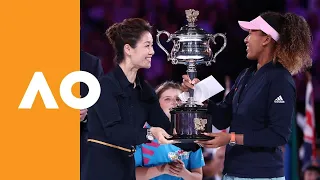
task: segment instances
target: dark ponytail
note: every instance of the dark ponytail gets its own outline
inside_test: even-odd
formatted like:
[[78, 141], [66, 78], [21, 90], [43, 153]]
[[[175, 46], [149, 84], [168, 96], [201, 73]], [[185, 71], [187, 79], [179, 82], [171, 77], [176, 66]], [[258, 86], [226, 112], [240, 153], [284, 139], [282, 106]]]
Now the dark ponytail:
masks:
[[286, 67], [291, 74], [295, 74], [308, 68], [312, 65], [311, 52], [312, 54], [312, 44], [310, 27], [304, 18], [295, 14], [291, 13], [286, 13], [285, 15], [281, 15], [283, 20], [280, 32], [280, 38], [277, 44], [276, 49], [275, 60], [279, 61], [284, 67]]

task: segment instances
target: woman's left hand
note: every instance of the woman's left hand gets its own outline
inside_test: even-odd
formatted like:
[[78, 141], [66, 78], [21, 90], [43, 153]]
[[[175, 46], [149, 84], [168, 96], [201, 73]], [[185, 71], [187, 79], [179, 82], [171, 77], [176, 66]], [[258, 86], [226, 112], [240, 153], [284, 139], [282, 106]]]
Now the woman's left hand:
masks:
[[217, 133], [204, 133], [204, 135], [209, 136], [214, 138], [214, 139], [206, 141], [195, 141], [195, 143], [197, 143], [201, 146], [207, 148], [216, 148], [227, 145], [230, 141], [231, 137], [229, 133], [224, 132], [221, 132]]

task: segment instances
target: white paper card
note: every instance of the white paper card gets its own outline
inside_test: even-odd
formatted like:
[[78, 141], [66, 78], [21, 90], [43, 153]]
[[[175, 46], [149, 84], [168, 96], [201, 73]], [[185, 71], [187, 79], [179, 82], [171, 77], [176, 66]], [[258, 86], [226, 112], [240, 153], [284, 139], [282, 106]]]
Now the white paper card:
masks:
[[178, 95], [180, 96], [178, 96], [182, 102], [187, 102], [187, 101], [189, 97], [189, 92], [184, 92], [180, 94]]
[[196, 84], [194, 88], [194, 99], [198, 102], [202, 102], [219, 93], [224, 90], [224, 89], [220, 83], [219, 83], [212, 75], [208, 77]]
[[[220, 83], [211, 75], [198, 83], [194, 86], [194, 99], [196, 103], [197, 104], [201, 105], [204, 101], [217, 94], [224, 90], [224, 89]], [[187, 101], [189, 96], [189, 92], [184, 92], [180, 94], [179, 97], [183, 102], [185, 102]]]

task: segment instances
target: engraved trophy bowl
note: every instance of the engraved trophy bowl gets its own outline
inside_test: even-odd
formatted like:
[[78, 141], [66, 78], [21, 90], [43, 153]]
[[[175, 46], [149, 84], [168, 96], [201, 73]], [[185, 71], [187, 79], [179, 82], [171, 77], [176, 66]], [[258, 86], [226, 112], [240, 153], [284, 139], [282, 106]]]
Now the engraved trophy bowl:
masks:
[[[158, 31], [157, 29], [156, 41], [159, 47], [166, 53], [168, 62], [169, 60], [174, 65], [181, 64], [187, 66], [187, 73], [191, 80], [195, 78], [197, 73], [196, 66], [204, 64], [209, 67], [211, 64], [216, 62], [216, 56], [225, 49], [227, 41], [225, 34], [219, 33], [213, 35], [208, 33], [197, 25], [195, 23], [200, 12], [193, 9], [190, 9], [185, 11], [188, 23], [179, 30], [172, 34], [166, 31]], [[170, 110], [172, 125], [176, 132], [171, 139], [176, 140], [182, 143], [188, 143], [193, 142], [196, 140], [209, 140], [213, 138], [204, 135], [201, 133], [208, 132], [212, 132], [212, 117], [207, 112], [207, 108], [195, 102], [193, 90], [190, 88], [188, 101], [177, 107]], [[168, 38], [166, 42], [173, 41], [173, 46], [170, 53], [162, 46], [159, 39], [161, 34], [165, 34]], [[213, 53], [210, 47], [211, 42], [216, 44], [215, 38], [222, 37], [224, 42], [221, 48], [215, 53]]]

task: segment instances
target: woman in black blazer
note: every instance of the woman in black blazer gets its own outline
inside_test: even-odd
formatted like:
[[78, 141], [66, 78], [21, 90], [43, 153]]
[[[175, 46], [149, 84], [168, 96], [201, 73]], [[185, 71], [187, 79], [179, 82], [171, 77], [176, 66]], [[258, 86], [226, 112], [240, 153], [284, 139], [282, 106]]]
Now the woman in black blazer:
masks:
[[[167, 132], [171, 133], [171, 126], [167, 117], [160, 107], [157, 97], [153, 89], [137, 75], [139, 69], [147, 69], [151, 67], [151, 58], [154, 54], [153, 45], [153, 39], [151, 33], [151, 27], [148, 22], [138, 18], [132, 18], [113, 25], [107, 30], [106, 34], [115, 51], [117, 65], [115, 69], [100, 79], [101, 91], [100, 97], [96, 104], [90, 108], [88, 114], [90, 121], [88, 121], [88, 152], [85, 163], [83, 166], [81, 177], [82, 180], [131, 180], [135, 179], [135, 164], [133, 155], [135, 146], [153, 140], [154, 138], [158, 139], [160, 143], [174, 143], [165, 139], [171, 136]], [[146, 122], [152, 126], [148, 129], [144, 129], [143, 126]]]

